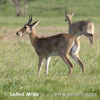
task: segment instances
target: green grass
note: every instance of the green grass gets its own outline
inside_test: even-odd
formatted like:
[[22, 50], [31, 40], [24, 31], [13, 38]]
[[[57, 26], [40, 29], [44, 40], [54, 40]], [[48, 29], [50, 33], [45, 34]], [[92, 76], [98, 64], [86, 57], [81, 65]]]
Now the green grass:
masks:
[[[99, 100], [100, 92], [100, 79], [99, 81], [100, 75], [100, 58], [99, 60], [100, 56], [99, 50], [100, 46], [100, 40], [99, 38], [95, 39], [95, 43], [91, 48], [89, 45], [89, 41], [85, 38], [81, 39], [81, 44], [80, 57], [84, 63], [87, 72], [86, 76], [84, 76], [79, 66], [71, 59], [74, 65], [74, 69], [71, 77], [68, 77], [68, 68], [66, 64], [64, 63], [60, 57], [52, 57], [50, 64], [49, 71], [49, 75], [50, 76], [46, 77], [44, 69], [44, 64], [42, 70], [40, 77], [37, 72], [38, 66], [38, 57], [35, 52], [29, 40], [30, 39], [23, 38], [23, 37], [19, 39], [19, 38], [14, 36], [14, 39], [13, 37], [11, 41], [8, 36], [7, 40], [1, 37], [0, 48], [0, 100], [20, 100], [24, 99], [25, 100], [30, 99], [28, 100], [33, 100], [32, 98], [34, 98], [34, 100], [43, 100], [46, 98], [48, 100], [55, 100], [55, 99], [59, 100], [63, 99], [64, 100], [65, 98], [73, 100], [90, 100], [92, 99]], [[40, 93], [38, 97], [31, 96], [27, 97], [23, 96], [24, 97], [13, 97], [9, 96], [10, 92], [14, 93], [15, 92], [23, 93], [31, 92], [35, 92]], [[66, 93], [64, 94], [73, 93], [84, 93], [82, 94], [88, 93], [93, 94], [91, 93], [96, 93], [96, 96], [84, 96], [86, 95], [80, 96], [54, 96], [55, 93]], [[8, 35], [8, 34], [3, 35], [5, 36]], [[13, 33], [9, 34], [9, 35], [10, 35]], [[39, 30], [40, 31], [43, 29]]]
[[4, 9], [0, 9], [0, 27], [11, 27], [9, 28], [16, 27], [20, 27], [18, 26], [22, 27], [22, 25], [23, 25], [27, 22], [28, 18], [28, 14], [32, 13], [33, 17], [33, 22], [37, 20], [39, 20], [41, 21], [39, 25], [40, 26], [67, 26], [66, 22], [65, 21], [65, 9], [71, 13], [73, 11], [75, 12], [75, 16], [73, 18], [73, 22], [79, 21], [82, 20], [90, 20], [94, 22], [95, 24], [99, 24], [99, 21], [98, 21], [100, 17], [99, 10], [100, 6], [99, 8], [100, 1], [98, 0], [91, 0], [91, 2], [88, 0], [82, 0], [84, 1], [76, 0], [41, 0], [43, 1], [39, 0], [34, 0], [29, 3], [29, 6], [27, 10], [28, 12], [26, 17], [16, 17], [16, 15], [14, 7], [8, 2], [4, 5]]
[[[75, 11], [77, 16], [100, 16], [99, 12], [100, 6], [99, 7], [100, 1], [98, 0], [90, 0], [92, 1], [86, 0], [81, 1], [79, 0], [34, 0], [30, 2], [29, 5], [28, 10], [27, 8], [28, 13], [32, 13], [33, 15], [37, 17], [38, 16], [48, 16], [46, 17], [52, 16], [50, 17], [54, 16], [56, 17], [60, 16], [64, 16], [65, 12], [65, 9], [71, 12], [74, 11]], [[0, 16], [15, 16], [16, 14], [14, 7], [8, 2], [6, 2], [8, 3], [4, 5], [4, 9], [1, 9], [0, 12]]]

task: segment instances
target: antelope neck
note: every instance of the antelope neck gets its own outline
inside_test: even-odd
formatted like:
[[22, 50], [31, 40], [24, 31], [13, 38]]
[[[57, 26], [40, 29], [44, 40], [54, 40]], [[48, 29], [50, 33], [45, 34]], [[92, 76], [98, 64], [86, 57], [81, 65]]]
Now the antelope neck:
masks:
[[70, 27], [72, 23], [70, 19], [68, 17], [68, 23]]
[[35, 44], [38, 38], [38, 36], [35, 29], [34, 28], [30, 34], [29, 34], [31, 42], [35, 47]]

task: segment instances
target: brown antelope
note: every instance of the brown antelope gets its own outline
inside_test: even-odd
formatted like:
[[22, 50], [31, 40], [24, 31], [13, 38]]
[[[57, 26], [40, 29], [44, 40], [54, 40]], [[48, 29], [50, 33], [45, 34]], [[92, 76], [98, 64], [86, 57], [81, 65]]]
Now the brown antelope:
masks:
[[53, 36], [45, 37], [40, 36], [36, 33], [35, 29], [39, 22], [40, 21], [35, 21], [35, 22], [31, 24], [32, 19], [32, 15], [31, 18], [29, 15], [29, 19], [28, 21], [24, 26], [24, 27], [19, 30], [16, 34], [16, 35], [21, 36], [26, 33], [29, 35], [31, 43], [32, 43], [33, 47], [34, 47], [37, 54], [39, 58], [38, 70], [39, 76], [40, 74], [40, 70], [41, 72], [43, 58], [45, 58], [45, 68], [47, 76], [48, 74], [48, 70], [50, 59], [51, 56], [55, 56], [59, 55], [64, 61], [68, 66], [69, 70], [69, 75], [71, 75], [73, 67], [73, 65], [69, 59], [69, 55], [70, 55], [75, 59], [73, 60], [77, 61], [82, 69], [82, 70], [85, 74], [85, 70], [83, 64], [80, 59], [78, 53], [78, 42], [77, 37], [76, 39], [73, 35], [64, 33], [58, 34]]
[[90, 41], [90, 43], [93, 43], [93, 36], [95, 27], [94, 29], [94, 23], [90, 21], [81, 21], [73, 23], [72, 22], [72, 17], [75, 13], [74, 12], [70, 14], [65, 11], [65, 15], [66, 17], [65, 21], [68, 21], [69, 29], [69, 33], [73, 34], [74, 35], [78, 38], [83, 35], [87, 37], [88, 37], [88, 38]]

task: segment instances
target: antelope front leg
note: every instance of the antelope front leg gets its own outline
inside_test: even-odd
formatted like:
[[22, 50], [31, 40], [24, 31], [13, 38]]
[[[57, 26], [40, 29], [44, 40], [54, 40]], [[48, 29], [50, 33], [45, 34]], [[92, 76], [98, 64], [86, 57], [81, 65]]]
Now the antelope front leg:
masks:
[[45, 58], [45, 67], [46, 75], [48, 75], [48, 69], [51, 57], [47, 57], [49, 58]]
[[38, 74], [39, 76], [42, 68], [42, 65], [43, 57], [39, 57], [39, 61], [38, 68]]

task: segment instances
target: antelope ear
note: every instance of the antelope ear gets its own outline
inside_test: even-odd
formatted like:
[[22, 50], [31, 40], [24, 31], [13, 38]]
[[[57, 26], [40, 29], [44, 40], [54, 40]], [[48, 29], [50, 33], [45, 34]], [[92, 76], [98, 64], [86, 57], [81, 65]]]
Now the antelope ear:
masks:
[[71, 15], [72, 16], [76, 13], [74, 12], [72, 12]]
[[40, 21], [38, 20], [36, 21], [35, 22], [31, 24], [32, 28], [32, 29], [36, 27]]

